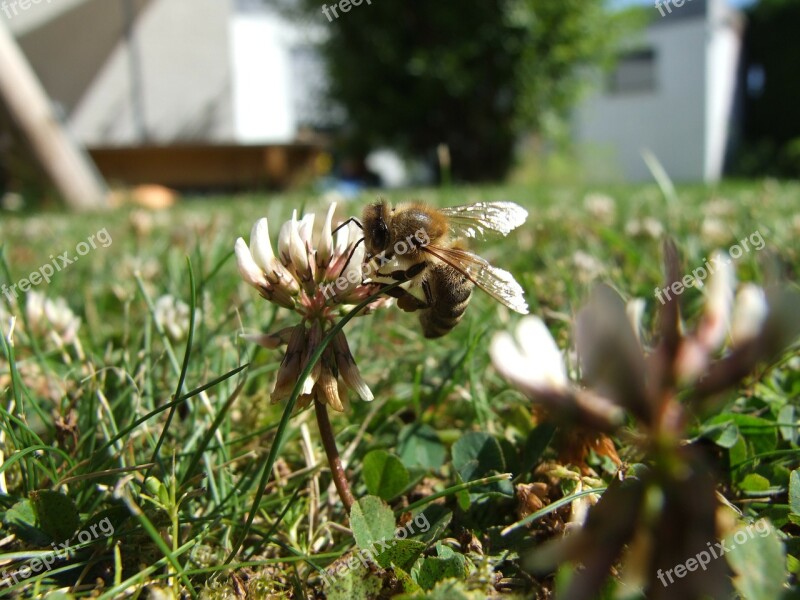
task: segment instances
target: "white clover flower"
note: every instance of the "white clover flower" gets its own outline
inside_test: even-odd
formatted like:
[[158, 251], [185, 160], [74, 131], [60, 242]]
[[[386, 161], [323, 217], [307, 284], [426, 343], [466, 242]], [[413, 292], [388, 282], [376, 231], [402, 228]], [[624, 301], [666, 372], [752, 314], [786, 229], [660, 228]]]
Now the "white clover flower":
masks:
[[727, 335], [736, 286], [736, 275], [730, 258], [726, 253], [716, 252], [712, 256], [711, 261], [716, 267], [714, 271], [709, 277], [706, 294], [706, 300], [704, 314], [698, 329], [697, 336], [701, 343], [709, 350], [716, 350], [721, 346]]
[[769, 309], [765, 292], [762, 288], [752, 283], [745, 283], [739, 290], [736, 296], [731, 323], [731, 336], [733, 343], [737, 345], [753, 339], [760, 333], [767, 318]]
[[710, 244], [720, 244], [729, 240], [731, 236], [730, 228], [721, 220], [715, 217], [706, 217], [703, 221], [701, 227], [701, 236], [703, 240]]
[[725, 217], [734, 215], [736, 211], [736, 205], [729, 200], [724, 198], [715, 198], [710, 201], [704, 206], [703, 210], [706, 215], [714, 217]]
[[704, 288], [706, 296], [704, 310], [697, 328], [693, 335], [685, 337], [677, 355], [675, 370], [683, 383], [697, 379], [711, 361], [711, 355], [722, 347], [729, 336], [732, 347], [737, 347], [758, 337], [762, 331], [769, 315], [769, 307], [764, 289], [752, 283], [742, 284], [737, 291], [737, 279], [732, 261], [726, 253], [717, 250], [709, 261], [716, 266]]
[[67, 344], [75, 340], [76, 335], [81, 323], [80, 318], [76, 316], [67, 304], [65, 298], [59, 297], [54, 301], [45, 297], [43, 293], [32, 291], [27, 294], [26, 309], [26, 315], [29, 326], [34, 334], [42, 336], [55, 335], [60, 342]]
[[646, 301], [641, 298], [633, 298], [626, 303], [626, 313], [632, 329], [641, 347], [642, 344], [642, 325], [644, 312], [646, 307]]
[[[156, 321], [169, 336], [172, 339], [177, 341], [185, 339], [188, 334], [190, 323], [190, 305], [168, 294], [160, 297], [156, 300], [154, 307], [154, 316]], [[195, 309], [195, 318], [199, 318], [200, 313], [199, 309]]]
[[599, 193], [589, 193], [584, 199], [584, 206], [588, 213], [595, 219], [601, 222], [606, 223], [613, 222], [616, 211], [616, 203], [614, 199], [607, 195]]
[[578, 278], [582, 283], [587, 283], [595, 279], [606, 272], [606, 266], [596, 257], [581, 250], [577, 250], [572, 257], [573, 266], [577, 269]]
[[493, 365], [505, 378], [532, 400], [536, 401], [562, 412], [582, 415], [588, 423], [601, 427], [614, 426], [621, 422], [623, 415], [621, 408], [608, 399], [588, 390], [581, 389], [569, 380], [563, 355], [543, 321], [535, 316], [527, 316], [520, 321], [513, 335], [507, 332], [499, 332], [495, 334], [490, 345], [490, 354]]
[[634, 219], [627, 222], [625, 228], [625, 233], [632, 237], [649, 237], [655, 239], [660, 239], [664, 232], [664, 228], [660, 221], [652, 217], [646, 217], [641, 219]]
[[[252, 228], [249, 246], [241, 237], [235, 241], [235, 252], [240, 273], [245, 281], [257, 289], [266, 300], [299, 313], [302, 319], [298, 325], [272, 333], [244, 336], [249, 340], [268, 348], [287, 347], [271, 398], [274, 404], [288, 398], [299, 376], [323, 338], [337, 320], [379, 289], [378, 285], [364, 282], [363, 271], [364, 249], [361, 231], [351, 223], [337, 231], [335, 241], [332, 232], [332, 219], [337, 204], [331, 203], [316, 244], [312, 233], [316, 215], [308, 214], [298, 220], [296, 211], [280, 228], [276, 255], [271, 244], [267, 218], [261, 218]], [[345, 410], [338, 384], [338, 376], [366, 402], [374, 398], [360, 374], [343, 333], [339, 332], [324, 352], [304, 383], [298, 402], [298, 408], [308, 406], [315, 398], [339, 411]], [[388, 304], [391, 299], [382, 297], [369, 305], [361, 315]]]
[[545, 392], [565, 390], [569, 384], [563, 357], [547, 327], [541, 319], [533, 316], [523, 318], [515, 330], [515, 337], [505, 331], [495, 335], [490, 346], [490, 355], [497, 370], [508, 379], [525, 387]]

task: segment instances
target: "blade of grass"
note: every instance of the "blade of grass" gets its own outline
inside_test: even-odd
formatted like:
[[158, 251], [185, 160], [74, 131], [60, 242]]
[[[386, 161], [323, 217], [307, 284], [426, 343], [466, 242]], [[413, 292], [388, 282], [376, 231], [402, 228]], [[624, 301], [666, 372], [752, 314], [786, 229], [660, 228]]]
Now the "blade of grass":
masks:
[[595, 493], [600, 493], [606, 490], [605, 486], [601, 487], [580, 491], [560, 499], [531, 514], [519, 521], [505, 528], [501, 532], [501, 536], [504, 536], [511, 532], [524, 526], [564, 506], [581, 497]]
[[455, 485], [421, 499], [405, 507], [401, 507], [394, 510], [395, 514], [399, 514], [411, 511], [438, 499], [444, 497], [478, 486], [486, 485], [500, 481], [509, 480], [513, 477], [511, 473], [504, 473]]
[[[185, 351], [184, 358], [180, 371], [177, 387], [173, 397], [180, 398], [181, 394], [188, 370], [194, 336], [196, 303], [196, 292], [195, 283], [191, 260], [187, 257], [187, 264], [189, 273], [190, 287], [190, 320]], [[164, 442], [177, 409], [177, 405], [173, 405], [170, 409], [158, 440], [151, 456], [150, 463], [155, 463], [158, 461], [160, 450]], [[150, 474], [149, 468], [142, 481], [144, 482]]]
[[203, 455], [215, 434], [215, 433], [222, 423], [233, 403], [239, 396], [247, 380], [247, 374], [245, 373], [238, 385], [226, 400], [195, 450], [189, 463], [185, 470], [181, 480], [184, 482], [192, 477]]
[[[145, 531], [177, 573], [191, 597], [196, 599], [197, 595], [191, 583], [182, 566], [177, 559], [179, 548], [174, 552], [170, 549], [158, 531], [142, 510], [131, 497], [124, 495], [123, 500], [131, 513], [139, 522]], [[193, 541], [189, 543], [193, 545], [197, 542]]]

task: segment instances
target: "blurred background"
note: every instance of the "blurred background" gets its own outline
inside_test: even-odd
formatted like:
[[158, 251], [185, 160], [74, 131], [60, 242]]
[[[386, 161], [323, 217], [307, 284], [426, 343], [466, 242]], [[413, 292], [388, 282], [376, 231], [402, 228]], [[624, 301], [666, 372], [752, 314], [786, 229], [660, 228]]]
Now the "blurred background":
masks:
[[643, 182], [653, 178], [642, 153], [651, 152], [674, 181], [713, 183], [725, 177], [800, 177], [800, 83], [796, 67], [800, 52], [800, 0], [660, 0], [656, 3], [591, 0], [472, 0], [442, 1], [343, 0], [327, 3], [311, 0], [0, 0], [0, 197], [6, 210], [64, 201], [80, 209], [110, 203], [119, 194], [137, 192], [153, 203], [169, 202], [173, 194], [306, 187], [348, 196], [366, 187], [401, 187], [455, 182], [564, 180], [594, 182]]

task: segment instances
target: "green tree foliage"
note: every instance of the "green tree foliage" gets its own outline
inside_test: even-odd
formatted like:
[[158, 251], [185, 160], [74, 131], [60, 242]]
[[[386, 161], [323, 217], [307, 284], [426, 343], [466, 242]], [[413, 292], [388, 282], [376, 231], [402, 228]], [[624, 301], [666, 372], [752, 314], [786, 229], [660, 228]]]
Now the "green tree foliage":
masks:
[[520, 132], [532, 130], [551, 137], [579, 96], [584, 69], [606, 64], [617, 46], [621, 19], [606, 9], [605, 0], [415, 0], [405, 1], [373, 0], [343, 12], [337, 7], [338, 18], [325, 18], [319, 0], [299, 0], [306, 18], [325, 28], [326, 36], [321, 48], [330, 79], [329, 97], [344, 108], [347, 116], [343, 142], [347, 151], [358, 154], [380, 145], [391, 146], [410, 156], [432, 157], [437, 145], [444, 142], [450, 147], [455, 177], [472, 180], [502, 177], [510, 166], [514, 144]]

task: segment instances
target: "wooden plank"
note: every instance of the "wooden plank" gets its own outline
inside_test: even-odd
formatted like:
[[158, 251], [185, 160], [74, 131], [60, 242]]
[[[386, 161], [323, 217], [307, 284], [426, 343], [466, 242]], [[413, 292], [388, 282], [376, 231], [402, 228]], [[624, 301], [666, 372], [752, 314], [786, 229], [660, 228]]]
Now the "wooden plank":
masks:
[[106, 187], [86, 154], [74, 143], [55, 116], [48, 97], [6, 25], [0, 19], [0, 100], [6, 108], [16, 126], [28, 142], [36, 158], [69, 207], [76, 210], [102, 209], [108, 206], [109, 195]]
[[145, 184], [157, 184], [179, 189], [216, 188], [283, 188], [311, 175], [315, 159], [321, 148], [312, 144], [291, 144], [287, 145], [187, 145], [89, 148], [90, 153], [99, 170], [112, 185], [131, 186]]

